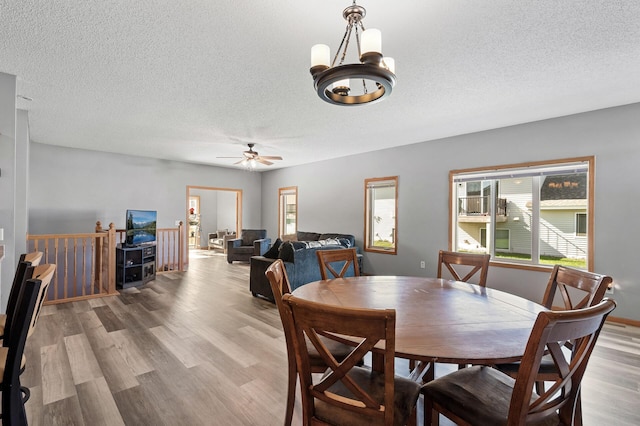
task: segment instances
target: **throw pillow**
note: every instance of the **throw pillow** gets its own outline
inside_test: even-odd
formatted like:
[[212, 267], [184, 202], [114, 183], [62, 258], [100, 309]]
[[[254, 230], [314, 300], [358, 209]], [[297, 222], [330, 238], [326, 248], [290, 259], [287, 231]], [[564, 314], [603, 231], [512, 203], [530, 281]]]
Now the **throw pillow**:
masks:
[[319, 233], [309, 232], [298, 231], [297, 234], [297, 240], [300, 241], [316, 241], [319, 239], [320, 235]]
[[321, 240], [317, 241], [323, 246], [326, 246], [341, 245], [340, 241], [336, 238], [329, 238]]
[[338, 240], [342, 246], [346, 247], [344, 248], [349, 248], [351, 247], [351, 243], [349, 239], [343, 238], [339, 238]]
[[293, 262], [294, 260], [294, 250], [293, 246], [291, 242], [287, 241], [288, 242], [283, 242], [280, 246], [278, 256], [279, 260], [280, 259], [284, 262]]
[[263, 256], [266, 258], [277, 259], [279, 254], [279, 250], [282, 243], [281, 239], [277, 238], [276, 240], [270, 248], [265, 252]]
[[217, 237], [219, 238], [223, 238], [226, 234], [227, 236], [227, 229], [223, 229], [225, 230], [218, 230], [217, 233]]
[[305, 249], [309, 247], [309, 242], [307, 241], [292, 241], [291, 244], [294, 251], [296, 250]]

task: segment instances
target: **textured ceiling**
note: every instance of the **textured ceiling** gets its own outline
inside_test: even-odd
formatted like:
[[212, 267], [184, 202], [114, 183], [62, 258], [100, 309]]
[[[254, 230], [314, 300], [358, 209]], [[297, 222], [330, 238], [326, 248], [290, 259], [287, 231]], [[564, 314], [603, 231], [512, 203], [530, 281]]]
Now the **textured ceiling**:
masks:
[[391, 97], [378, 104], [344, 108], [322, 102], [315, 93], [309, 70], [309, 48], [316, 43], [327, 43], [335, 52], [345, 28], [342, 12], [351, 0], [176, 1], [172, 0], [99, 1], [87, 0], [0, 0], [0, 72], [17, 75], [19, 96], [17, 107], [28, 110], [33, 142], [231, 167], [234, 160], [215, 157], [240, 155], [250, 141], [261, 154], [285, 157], [272, 168], [304, 163], [620, 105], [640, 102], [640, 0], [455, 0], [359, 1], [367, 10], [364, 26], [382, 30], [384, 55], [395, 57], [398, 82]]

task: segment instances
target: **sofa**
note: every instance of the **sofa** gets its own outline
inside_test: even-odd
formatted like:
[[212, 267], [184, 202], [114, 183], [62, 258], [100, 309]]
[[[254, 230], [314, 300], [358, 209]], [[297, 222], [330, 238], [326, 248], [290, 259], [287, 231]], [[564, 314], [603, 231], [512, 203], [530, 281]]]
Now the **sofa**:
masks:
[[227, 260], [230, 264], [234, 261], [244, 261], [249, 262], [252, 256], [262, 255], [268, 250], [271, 244], [271, 239], [266, 237], [267, 230], [261, 229], [243, 229], [240, 234], [240, 238], [229, 239], [227, 242]]
[[[268, 267], [278, 258], [282, 259], [286, 269], [292, 291], [301, 286], [310, 282], [321, 280], [321, 275], [316, 253], [319, 250], [332, 250], [350, 248], [355, 247], [355, 236], [347, 234], [298, 232], [296, 241], [274, 242], [272, 249], [260, 256], [252, 256], [250, 260], [250, 291], [254, 297], [260, 296], [274, 302], [274, 297], [269, 283], [265, 273]], [[361, 255], [359, 255], [359, 267], [361, 267]], [[346, 276], [354, 274], [352, 272]]]
[[215, 233], [208, 233], [208, 249], [216, 249], [223, 250], [226, 254], [227, 242], [228, 240], [237, 238], [235, 232], [230, 232], [225, 229], [223, 230], [219, 230]]

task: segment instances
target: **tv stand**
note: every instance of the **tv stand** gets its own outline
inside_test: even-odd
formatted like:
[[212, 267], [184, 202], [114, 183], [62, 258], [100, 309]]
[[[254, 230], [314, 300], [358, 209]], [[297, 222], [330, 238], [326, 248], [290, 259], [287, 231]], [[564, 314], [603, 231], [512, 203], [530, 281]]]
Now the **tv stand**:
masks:
[[116, 285], [120, 290], [145, 284], [155, 279], [156, 271], [156, 245], [148, 245], [132, 246], [120, 245], [116, 247]]

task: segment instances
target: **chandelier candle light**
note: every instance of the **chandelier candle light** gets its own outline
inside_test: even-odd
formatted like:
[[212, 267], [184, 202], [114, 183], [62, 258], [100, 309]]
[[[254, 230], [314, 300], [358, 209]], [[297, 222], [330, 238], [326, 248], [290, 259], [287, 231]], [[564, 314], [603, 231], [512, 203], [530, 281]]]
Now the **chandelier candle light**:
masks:
[[[367, 10], [356, 4], [354, 0], [353, 4], [343, 10], [343, 17], [348, 23], [341, 43], [332, 61], [330, 61], [330, 50], [328, 46], [323, 44], [314, 45], [311, 50], [311, 66], [310, 71], [314, 80], [314, 85], [320, 98], [329, 103], [346, 106], [377, 102], [391, 94], [396, 81], [394, 59], [387, 57], [383, 57], [381, 46], [381, 32], [376, 29], [365, 29], [362, 22]], [[360, 62], [344, 64], [352, 33], [355, 38], [358, 56]]]

